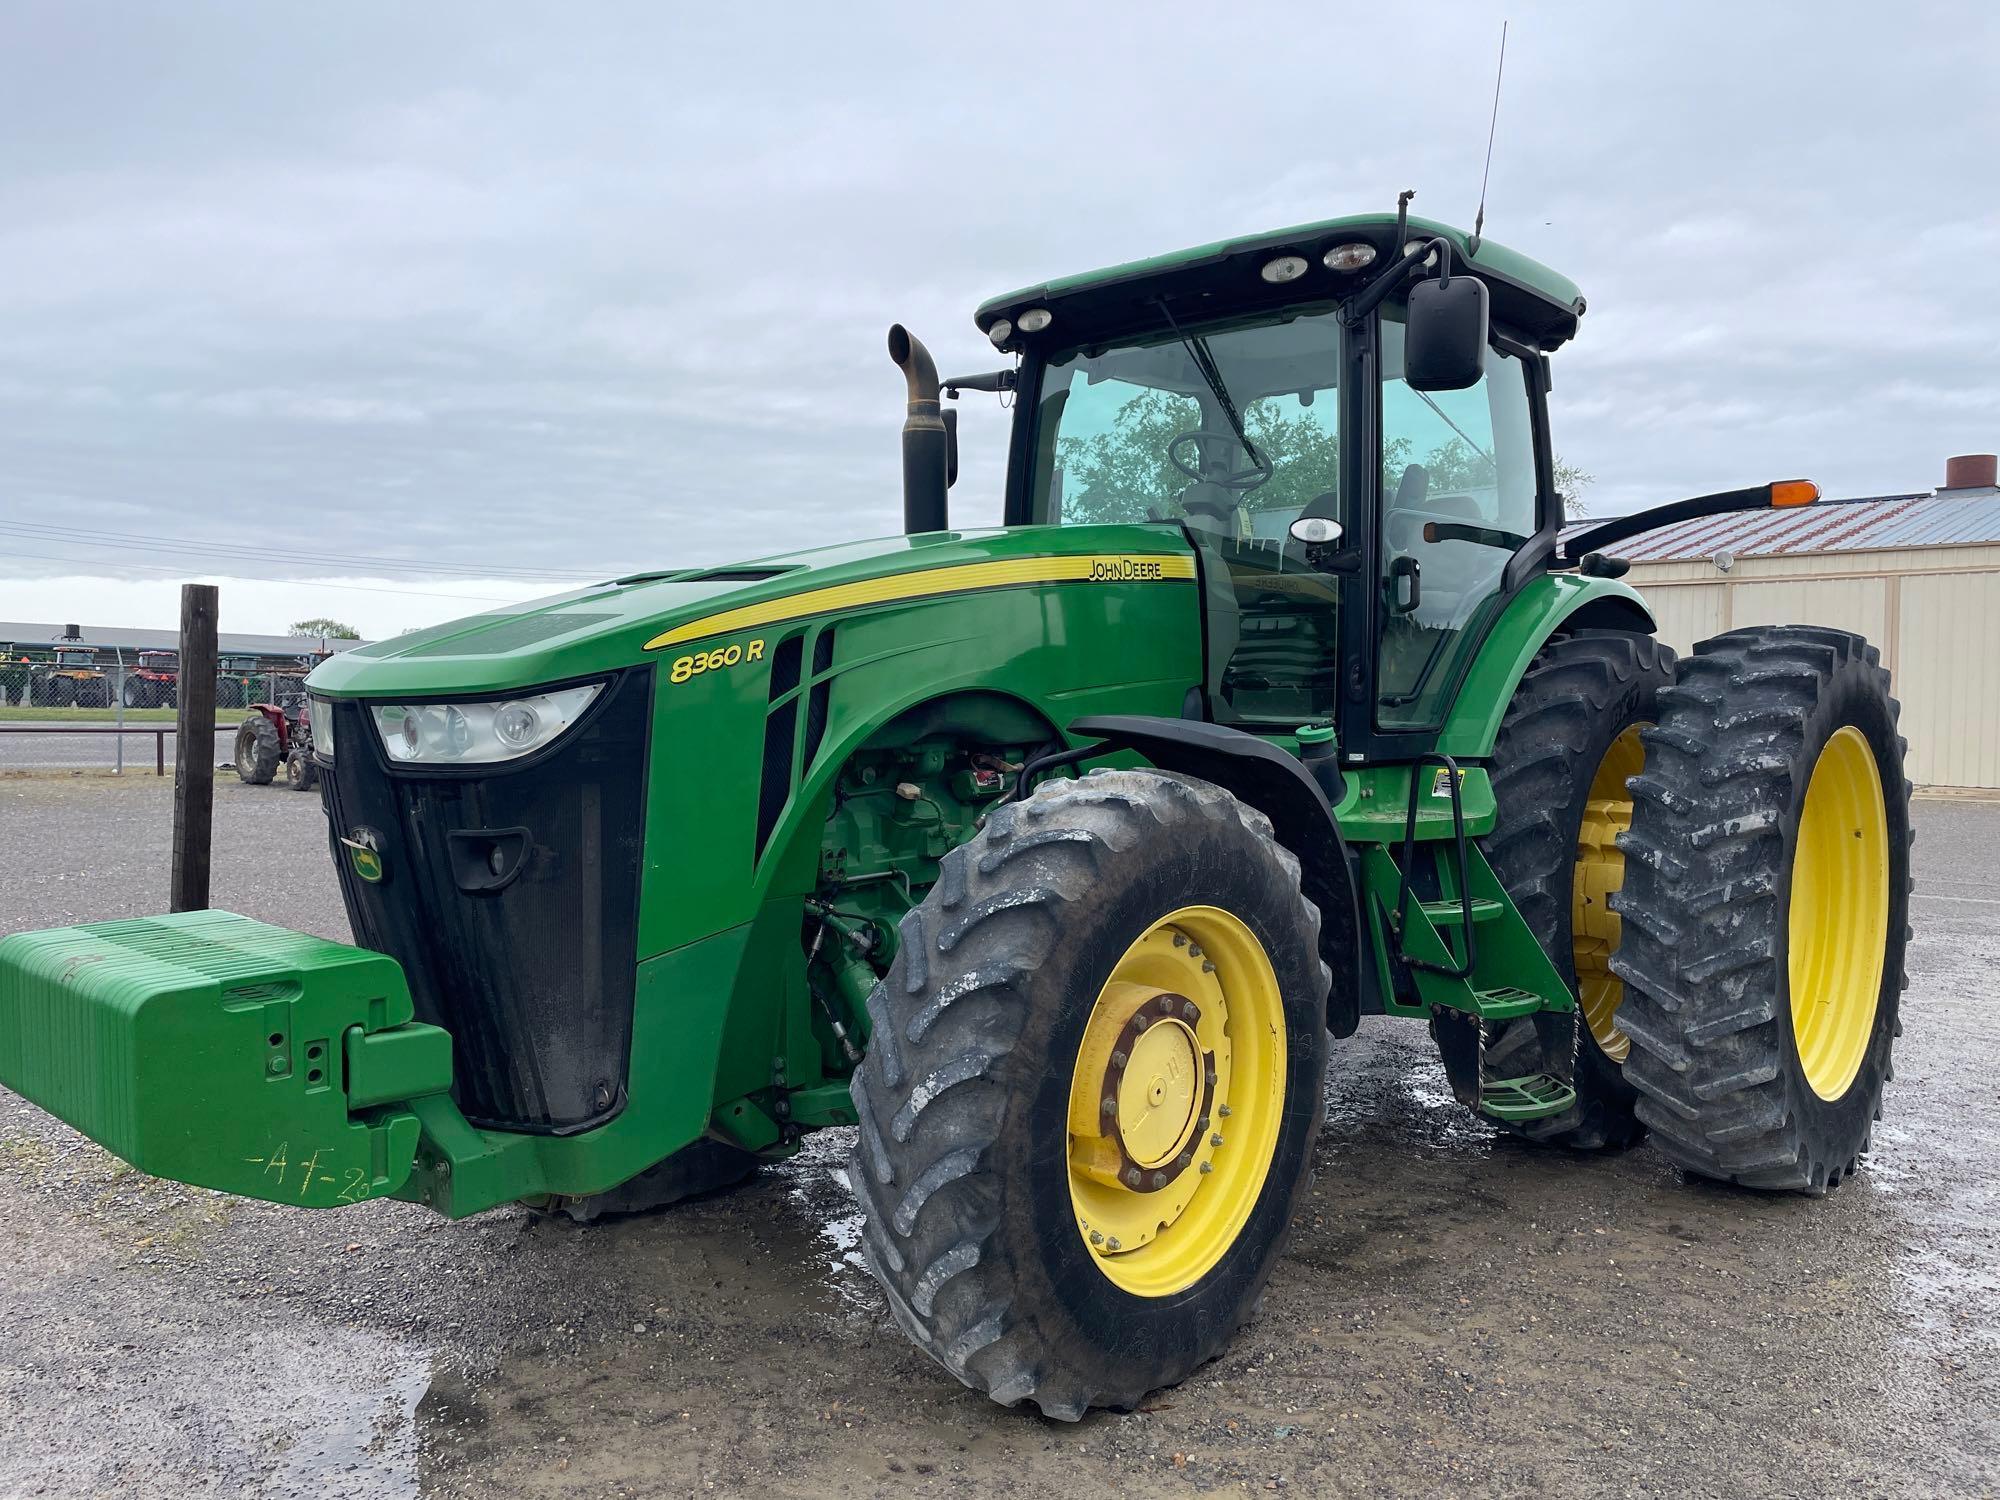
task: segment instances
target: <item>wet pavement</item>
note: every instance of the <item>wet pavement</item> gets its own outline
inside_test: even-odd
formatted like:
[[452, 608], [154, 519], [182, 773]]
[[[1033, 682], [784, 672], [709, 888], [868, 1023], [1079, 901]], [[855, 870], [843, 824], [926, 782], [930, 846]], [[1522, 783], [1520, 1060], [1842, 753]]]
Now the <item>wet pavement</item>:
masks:
[[[395, 1202], [314, 1215], [144, 1180], [22, 1102], [0, 1091], [0, 1433], [0, 1495], [971, 1495], [1265, 1493], [1970, 1494], [2000, 1490], [2000, 1017], [2000, 806], [1919, 803], [1917, 932], [1895, 1077], [1867, 1167], [1826, 1200], [1765, 1197], [1685, 1180], [1645, 1146], [1620, 1156], [1565, 1159], [1499, 1140], [1452, 1101], [1420, 1026], [1376, 1020], [1336, 1049], [1309, 1204], [1257, 1320], [1218, 1361], [1138, 1412], [1065, 1426], [1002, 1410], [957, 1386], [896, 1332], [859, 1261], [839, 1131], [737, 1191], [649, 1217], [581, 1228], [508, 1209], [453, 1225]], [[169, 798], [159, 782], [0, 776], [0, 931], [161, 909]], [[343, 937], [316, 797], [218, 782], [217, 905]]]

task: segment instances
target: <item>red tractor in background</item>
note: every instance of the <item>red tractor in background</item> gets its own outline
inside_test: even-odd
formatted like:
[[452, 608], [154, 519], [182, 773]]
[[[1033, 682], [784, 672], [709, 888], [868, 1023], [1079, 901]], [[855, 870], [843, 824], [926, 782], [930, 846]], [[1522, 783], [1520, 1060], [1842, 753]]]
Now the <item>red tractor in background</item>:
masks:
[[121, 694], [124, 705], [129, 708], [176, 707], [178, 694], [178, 653], [170, 650], [152, 649], [138, 652], [136, 665], [125, 673]]
[[233, 766], [242, 782], [253, 785], [269, 785], [282, 765], [291, 790], [307, 791], [317, 786], [318, 769], [314, 761], [309, 701], [303, 691], [286, 697], [284, 704], [255, 703], [239, 728], [235, 740]]

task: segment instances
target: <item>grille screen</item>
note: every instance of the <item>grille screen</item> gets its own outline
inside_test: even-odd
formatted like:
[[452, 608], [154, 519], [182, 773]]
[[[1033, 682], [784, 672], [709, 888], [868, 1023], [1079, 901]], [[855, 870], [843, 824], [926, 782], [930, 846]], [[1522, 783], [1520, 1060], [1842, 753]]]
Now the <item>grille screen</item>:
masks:
[[[602, 1123], [622, 1107], [632, 1022], [651, 671], [644, 668], [613, 679], [595, 712], [542, 760], [472, 776], [389, 772], [359, 703], [338, 702], [340, 758], [323, 782], [342, 887], [357, 943], [397, 958], [407, 975], [419, 1018], [445, 1027], [454, 1038], [454, 1097], [472, 1123], [510, 1130], [563, 1133]], [[338, 840], [366, 829], [376, 839], [384, 872], [378, 884], [360, 880]], [[516, 873], [496, 886], [487, 859], [494, 848], [503, 869], [517, 857]]]

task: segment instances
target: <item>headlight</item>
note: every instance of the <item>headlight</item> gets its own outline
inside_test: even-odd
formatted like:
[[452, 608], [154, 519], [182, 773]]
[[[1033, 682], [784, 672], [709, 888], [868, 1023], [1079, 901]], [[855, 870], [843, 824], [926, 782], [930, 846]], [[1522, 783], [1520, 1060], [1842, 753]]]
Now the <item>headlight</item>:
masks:
[[374, 704], [369, 707], [389, 757], [396, 762], [432, 764], [473, 764], [503, 761], [526, 755], [556, 739], [579, 718], [604, 685], [595, 683], [548, 692], [477, 703], [425, 704]]
[[334, 756], [334, 714], [332, 701], [311, 695], [308, 699], [313, 748], [318, 755], [330, 762]]

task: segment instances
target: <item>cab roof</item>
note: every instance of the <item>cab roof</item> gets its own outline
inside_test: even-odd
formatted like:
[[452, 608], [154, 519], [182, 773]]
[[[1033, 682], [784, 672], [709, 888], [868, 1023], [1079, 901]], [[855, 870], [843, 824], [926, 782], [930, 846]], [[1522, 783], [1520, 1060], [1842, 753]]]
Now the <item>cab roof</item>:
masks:
[[[1066, 348], [1160, 324], [1156, 299], [1170, 298], [1176, 317], [1185, 323], [1202, 319], [1206, 302], [1222, 317], [1343, 298], [1359, 290], [1397, 255], [1395, 214], [1377, 213], [1342, 217], [1223, 241], [1026, 287], [988, 300], [977, 309], [974, 321], [984, 334], [1003, 316], [1018, 326], [998, 347], [1014, 352], [1039, 345]], [[1442, 236], [1454, 247], [1454, 270], [1467, 270], [1488, 284], [1494, 324], [1540, 349], [1553, 349], [1574, 335], [1586, 304], [1574, 282], [1538, 262], [1485, 238], [1473, 253], [1466, 230], [1413, 216], [1407, 223], [1406, 238]], [[1378, 251], [1373, 264], [1345, 274], [1326, 268], [1321, 257], [1335, 245], [1358, 241], [1369, 243]], [[1276, 286], [1262, 280], [1258, 271], [1271, 260], [1287, 253], [1307, 260], [1305, 276]], [[1045, 333], [1027, 334], [1018, 331], [1019, 313], [1045, 306], [1053, 316]]]

